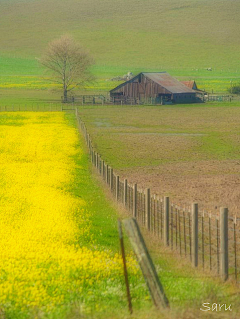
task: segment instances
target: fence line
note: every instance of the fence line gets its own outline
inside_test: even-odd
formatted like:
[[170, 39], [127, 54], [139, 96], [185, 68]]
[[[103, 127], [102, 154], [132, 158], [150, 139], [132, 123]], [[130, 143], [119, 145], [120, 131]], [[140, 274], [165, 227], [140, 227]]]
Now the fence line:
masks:
[[14, 105], [16, 104], [10, 105], [0, 105], [0, 112], [47, 112], [56, 112], [67, 111], [71, 111], [75, 110], [73, 106], [72, 105], [60, 103], [56, 104], [52, 103], [47, 103], [49, 104], [30, 104]]
[[189, 259], [193, 266], [209, 270], [219, 276], [225, 281], [229, 278], [234, 279], [239, 284], [240, 260], [240, 225], [239, 218], [233, 217], [228, 217], [228, 212], [227, 208], [222, 208], [218, 216], [198, 209], [198, 203], [193, 203], [191, 208], [182, 207], [171, 202], [169, 197], [161, 197], [155, 194], [151, 194], [151, 189], [146, 189], [145, 191], [138, 189], [137, 184], [130, 185], [125, 178], [122, 182], [117, 174], [115, 174], [113, 168], [108, 165], [94, 149], [92, 142], [85, 125], [79, 116], [78, 110], [76, 108], [76, 115], [79, 127], [83, 134], [89, 150], [91, 161], [109, 188], [117, 202], [122, 203], [132, 216], [153, 235], [162, 240], [165, 246], [168, 246], [172, 250], [178, 251], [181, 255]]

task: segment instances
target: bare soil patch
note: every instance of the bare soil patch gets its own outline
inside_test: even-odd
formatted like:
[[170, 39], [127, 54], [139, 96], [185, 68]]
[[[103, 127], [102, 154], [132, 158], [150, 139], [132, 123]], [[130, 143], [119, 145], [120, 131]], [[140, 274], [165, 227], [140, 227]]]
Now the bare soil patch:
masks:
[[194, 202], [198, 202], [201, 209], [205, 209], [209, 212], [218, 213], [221, 206], [228, 207], [230, 216], [236, 215], [240, 216], [240, 160], [222, 161], [213, 160], [215, 161], [204, 161], [183, 163], [165, 164], [155, 167], [145, 167], [137, 169], [118, 171], [123, 178], [128, 178], [130, 183], [137, 183], [141, 189], [150, 188], [152, 193], [162, 196], [170, 196], [172, 203], [188, 207]]

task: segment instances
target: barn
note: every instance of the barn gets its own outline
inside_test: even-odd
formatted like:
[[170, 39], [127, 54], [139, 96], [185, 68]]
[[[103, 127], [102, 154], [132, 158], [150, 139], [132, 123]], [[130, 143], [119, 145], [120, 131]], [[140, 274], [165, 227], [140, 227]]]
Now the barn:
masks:
[[165, 72], [141, 72], [136, 76], [129, 80], [121, 84], [115, 88], [110, 91], [110, 96], [114, 102], [118, 103], [119, 102], [127, 104], [131, 102], [131, 104], [146, 103], [158, 104], [183, 103], [193, 103], [197, 101], [196, 95], [196, 91], [186, 85], [182, 83]]

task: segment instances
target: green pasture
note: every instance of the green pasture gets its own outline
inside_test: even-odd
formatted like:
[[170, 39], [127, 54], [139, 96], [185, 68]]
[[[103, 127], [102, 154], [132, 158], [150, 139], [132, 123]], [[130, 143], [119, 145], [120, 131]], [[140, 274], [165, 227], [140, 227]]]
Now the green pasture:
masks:
[[85, 123], [93, 140], [95, 146], [99, 152], [112, 167], [119, 169], [146, 167], [153, 167], [165, 163], [192, 162], [207, 160], [227, 160], [240, 159], [240, 143], [239, 139], [240, 129], [240, 107], [238, 102], [227, 103], [223, 102], [219, 103], [213, 103], [167, 106], [144, 106], [122, 107], [115, 106], [109, 107], [79, 107], [80, 116]]
[[[96, 80], [83, 88], [89, 93], [106, 92], [120, 83], [109, 81], [112, 77], [120, 76], [130, 71], [136, 74], [142, 71], [166, 71], [180, 80], [186, 80], [195, 79], [200, 89], [204, 89], [210, 92], [225, 92], [230, 85], [239, 82], [240, 70], [239, 64], [240, 40], [240, 32], [239, 22], [240, 4], [236, 1], [230, 1], [202, 0], [182, 0], [174, 1], [160, 0], [141, 1], [133, 0], [104, 0], [98, 7], [94, 0], [80, 2], [76, 0], [63, 1], [53, 0], [27, 0], [23, 1], [15, 0], [8, 1], [1, 0], [0, 43], [0, 92], [5, 89], [14, 89], [53, 91], [59, 87], [49, 81], [49, 76], [38, 62], [49, 42], [63, 34], [70, 34], [86, 48], [96, 61], [92, 70]], [[212, 72], [206, 69], [212, 67]]]
[[95, 0], [85, 1], [71, 0], [67, 2], [55, 0], [28, 0], [22, 1], [14, 0], [10, 1], [1, 0], [2, 19], [0, 23], [1, 39], [1, 53], [18, 57], [27, 57], [38, 58], [46, 46], [48, 42], [64, 33], [71, 33], [92, 53], [98, 65], [104, 65], [140, 68], [192, 68], [196, 69], [208, 67], [235, 70], [239, 68], [238, 58], [239, 48], [239, 28], [238, 17], [240, 6], [238, 2], [232, 0], [229, 6], [229, 1], [203, 0], [158, 1], [130, 0], [105, 0], [97, 7]]
[[[210, 93], [227, 93], [227, 89], [240, 82], [240, 69], [235, 71], [216, 69], [209, 71], [205, 69], [181, 68], [173, 68], [169, 65], [167, 68], [131, 67], [122, 66], [116, 67], [109, 65], [104, 66], [100, 65], [94, 65], [92, 68], [92, 72], [94, 76], [94, 80], [83, 87], [77, 90], [75, 94], [107, 94], [112, 89], [123, 82], [120, 81], [112, 81], [112, 79], [117, 76], [122, 76], [131, 70], [135, 75], [143, 71], [148, 71], [152, 72], [161, 71], [159, 72], [167, 71], [170, 75], [174, 76], [179, 80], [195, 80], [199, 89], [205, 90]], [[41, 95], [57, 92], [61, 94], [61, 85], [53, 82], [52, 83], [50, 74], [46, 72], [37, 60], [29, 59], [12, 58], [3, 56], [2, 57], [0, 52], [0, 95], [5, 89], [20, 90], [43, 91]]]

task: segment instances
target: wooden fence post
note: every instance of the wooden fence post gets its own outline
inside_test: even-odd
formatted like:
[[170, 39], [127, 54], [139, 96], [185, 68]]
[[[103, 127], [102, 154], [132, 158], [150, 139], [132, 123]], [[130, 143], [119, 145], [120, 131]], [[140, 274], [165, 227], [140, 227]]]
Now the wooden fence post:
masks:
[[133, 217], [136, 218], [137, 218], [137, 184], [134, 184], [133, 191]]
[[91, 146], [91, 150], [90, 154], [91, 158], [91, 162], [93, 163], [93, 150]]
[[89, 147], [88, 145], [89, 150], [89, 154], [91, 154], [91, 140], [89, 138]]
[[96, 160], [97, 155], [96, 157], [96, 151], [94, 151], [94, 165], [96, 168], [97, 158]]
[[193, 203], [192, 208], [192, 261], [194, 266], [197, 267], [198, 265], [198, 205], [197, 203]]
[[113, 170], [111, 167], [110, 172], [110, 189], [112, 192], [113, 186]]
[[116, 179], [116, 199], [118, 202], [119, 196], [119, 177], [117, 174]]
[[145, 205], [146, 211], [146, 221], [145, 221], [147, 229], [150, 231], [151, 227], [151, 217], [150, 213], [151, 215], [150, 202], [151, 199], [150, 194], [150, 189], [149, 187], [146, 191], [146, 201], [145, 203], [146, 207]]
[[221, 208], [220, 211], [220, 262], [221, 276], [224, 281], [226, 281], [228, 278], [228, 209], [226, 208]]
[[97, 153], [96, 157], [97, 155], [96, 160], [96, 167], [98, 171], [99, 169], [99, 155], [98, 153]]
[[124, 179], [124, 205], [126, 208], [127, 204], [127, 192], [128, 186], [127, 179]]
[[102, 176], [104, 180], [105, 172], [105, 163], [103, 159], [102, 162]]
[[107, 163], [106, 168], [106, 176], [105, 176], [106, 178], [105, 181], [107, 185], [109, 181], [109, 168]]
[[165, 246], [169, 246], [169, 197], [164, 197], [164, 242]]
[[156, 307], [158, 308], [165, 307], [163, 308], [169, 307], [169, 302], [166, 296], [162, 285], [159, 279], [155, 268], [141, 233], [137, 223], [134, 218], [132, 218], [123, 220], [123, 222], [125, 229], [137, 258], [139, 264], [151, 295], [151, 297]]
[[209, 233], [208, 231], [209, 243], [209, 262], [210, 270], [212, 270], [212, 241], [211, 239], [212, 235], [211, 220], [211, 214], [210, 212], [208, 219], [208, 227]]
[[99, 170], [100, 176], [102, 173], [102, 161], [100, 157], [99, 158]]
[[90, 141], [90, 138], [88, 133], [87, 136], [87, 144], [89, 150]]
[[124, 243], [123, 238], [122, 225], [120, 220], [118, 220], [118, 228], [119, 234], [120, 244], [122, 255], [123, 262], [124, 274], [125, 281], [127, 293], [128, 305], [130, 314], [132, 314], [133, 310], [132, 309], [132, 305], [130, 291], [129, 283], [128, 278], [127, 268], [125, 252]]
[[238, 269], [237, 265], [238, 267], [237, 262], [237, 240], [236, 233], [237, 221], [237, 217], [235, 214], [234, 223], [233, 221], [234, 225], [233, 224], [234, 228], [234, 261], [235, 275], [235, 279], [237, 283], [238, 280]]

